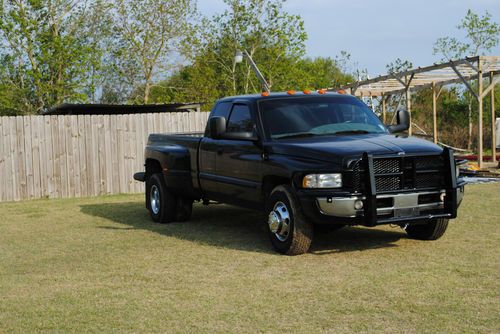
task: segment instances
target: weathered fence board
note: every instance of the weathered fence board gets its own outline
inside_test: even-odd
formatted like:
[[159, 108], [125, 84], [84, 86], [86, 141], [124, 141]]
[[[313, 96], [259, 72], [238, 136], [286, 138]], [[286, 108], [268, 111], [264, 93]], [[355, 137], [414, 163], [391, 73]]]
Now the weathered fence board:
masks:
[[143, 192], [143, 184], [133, 181], [132, 174], [143, 169], [144, 149], [149, 133], [203, 132], [209, 114], [205, 112], [110, 115], [77, 115], [0, 117], [0, 201], [11, 201], [46, 197], [51, 198], [93, 196], [107, 194]]

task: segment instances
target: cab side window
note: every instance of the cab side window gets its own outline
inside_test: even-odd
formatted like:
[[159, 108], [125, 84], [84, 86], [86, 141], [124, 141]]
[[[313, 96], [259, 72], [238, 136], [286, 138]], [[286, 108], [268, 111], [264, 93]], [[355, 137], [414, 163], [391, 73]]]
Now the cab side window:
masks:
[[[231, 109], [232, 103], [230, 102], [221, 102], [216, 105], [211, 113], [210, 118], [218, 116], [221, 116], [227, 119], [228, 119]], [[209, 124], [207, 121], [207, 124], [205, 132], [205, 136], [207, 137], [211, 137], [209, 128]]]
[[227, 133], [248, 132], [253, 132], [255, 128], [255, 124], [252, 119], [248, 105], [239, 104], [235, 104], [231, 112], [227, 125], [226, 131]]

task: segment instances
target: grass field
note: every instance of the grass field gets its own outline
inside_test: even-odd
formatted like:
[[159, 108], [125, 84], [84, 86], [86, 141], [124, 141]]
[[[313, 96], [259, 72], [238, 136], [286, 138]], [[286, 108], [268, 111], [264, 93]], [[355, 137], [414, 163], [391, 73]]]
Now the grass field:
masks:
[[347, 228], [317, 235], [310, 253], [296, 257], [281, 256], [272, 251], [260, 214], [222, 205], [207, 207], [196, 205], [192, 221], [167, 225], [150, 223], [141, 195], [62, 200], [44, 200], [0, 204], [0, 332], [207, 332], [273, 332], [322, 333], [365, 332], [447, 333], [468, 332], [500, 333], [500, 184], [469, 186], [457, 220], [453, 221], [444, 237], [436, 242], [411, 241], [399, 228]]

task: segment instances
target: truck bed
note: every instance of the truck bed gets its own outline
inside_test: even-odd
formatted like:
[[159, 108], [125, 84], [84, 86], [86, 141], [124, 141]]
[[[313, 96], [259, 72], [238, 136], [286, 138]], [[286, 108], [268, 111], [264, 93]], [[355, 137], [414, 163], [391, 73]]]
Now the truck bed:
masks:
[[200, 193], [200, 188], [198, 178], [198, 150], [204, 133], [198, 133], [159, 134], [152, 134], [149, 136], [145, 154], [150, 157], [157, 157], [162, 163], [162, 168], [168, 168], [168, 173], [167, 177], [169, 185], [179, 192], [191, 195]]

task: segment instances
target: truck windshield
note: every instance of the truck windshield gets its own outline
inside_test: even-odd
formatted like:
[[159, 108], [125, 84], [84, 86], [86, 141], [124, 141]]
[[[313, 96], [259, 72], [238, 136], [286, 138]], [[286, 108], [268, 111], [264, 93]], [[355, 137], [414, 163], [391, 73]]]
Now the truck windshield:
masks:
[[259, 106], [264, 128], [268, 136], [274, 139], [278, 139], [328, 135], [342, 135], [380, 133], [388, 133], [387, 129], [374, 113], [362, 102], [353, 97], [343, 96], [334, 96], [330, 97], [313, 97], [277, 99], [261, 101]]

